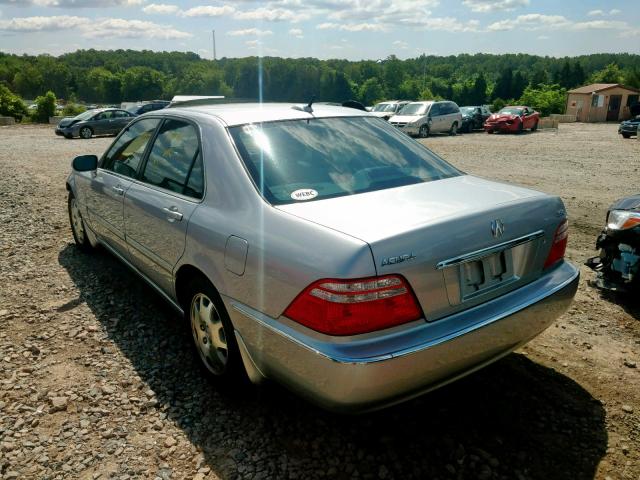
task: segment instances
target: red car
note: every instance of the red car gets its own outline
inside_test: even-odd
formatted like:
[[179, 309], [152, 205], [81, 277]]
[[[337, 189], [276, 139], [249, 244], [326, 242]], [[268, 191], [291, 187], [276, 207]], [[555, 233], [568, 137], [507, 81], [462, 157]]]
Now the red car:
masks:
[[539, 119], [539, 113], [531, 108], [524, 106], [508, 106], [503, 108], [498, 112], [491, 115], [484, 124], [484, 128], [487, 133], [493, 133], [497, 131], [502, 132], [515, 132], [519, 133], [527, 129], [533, 131], [537, 130]]

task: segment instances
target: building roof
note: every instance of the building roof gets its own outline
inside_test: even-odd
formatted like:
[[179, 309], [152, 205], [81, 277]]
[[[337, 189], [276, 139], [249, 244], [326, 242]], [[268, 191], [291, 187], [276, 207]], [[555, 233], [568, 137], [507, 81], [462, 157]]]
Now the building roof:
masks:
[[621, 84], [616, 83], [614, 84], [597, 83], [589, 85], [583, 86], [575, 89], [569, 90], [568, 93], [586, 94], [590, 94], [617, 87], [636, 93], [640, 93], [640, 90], [630, 87], [625, 86]]

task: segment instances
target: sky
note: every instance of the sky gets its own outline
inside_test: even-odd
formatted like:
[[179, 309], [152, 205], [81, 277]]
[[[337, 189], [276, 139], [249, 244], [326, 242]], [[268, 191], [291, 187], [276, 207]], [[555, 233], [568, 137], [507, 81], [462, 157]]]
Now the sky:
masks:
[[268, 1], [238, 0], [0, 0], [0, 51], [7, 53], [47, 54], [56, 55], [79, 49], [117, 49], [121, 48], [195, 52], [204, 58], [212, 58], [212, 30], [215, 30], [217, 58], [259, 55], [269, 56], [362, 59], [383, 59], [392, 54], [400, 58], [411, 58], [422, 54], [445, 55], [464, 53], [526, 53], [559, 57], [604, 52], [640, 53], [640, 5], [637, 0], [275, 0]]

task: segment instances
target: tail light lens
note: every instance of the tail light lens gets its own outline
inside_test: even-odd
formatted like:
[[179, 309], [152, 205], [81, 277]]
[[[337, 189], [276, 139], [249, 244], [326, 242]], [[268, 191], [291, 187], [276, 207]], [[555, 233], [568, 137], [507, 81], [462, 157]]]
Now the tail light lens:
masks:
[[394, 275], [351, 280], [325, 279], [314, 282], [298, 295], [285, 311], [285, 316], [309, 328], [325, 334], [338, 336], [360, 334], [379, 330], [416, 320], [422, 317], [422, 312], [410, 287], [403, 277]]
[[558, 226], [554, 235], [553, 242], [549, 253], [544, 265], [544, 268], [548, 268], [564, 258], [568, 239], [568, 223], [565, 218]]

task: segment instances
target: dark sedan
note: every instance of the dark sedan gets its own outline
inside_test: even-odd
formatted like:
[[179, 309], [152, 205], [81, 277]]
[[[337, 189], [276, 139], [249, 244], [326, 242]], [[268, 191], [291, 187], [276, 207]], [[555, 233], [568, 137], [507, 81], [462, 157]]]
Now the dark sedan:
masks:
[[491, 113], [485, 106], [464, 106], [459, 108], [462, 115], [462, 123], [459, 131], [470, 133], [474, 130], [483, 128], [485, 121], [490, 117]]
[[619, 126], [618, 133], [622, 135], [624, 139], [629, 137], [638, 135], [638, 130], [640, 127], [640, 115], [635, 116], [637, 117], [622, 122]]
[[55, 131], [56, 135], [63, 136], [67, 138], [79, 137], [84, 139], [88, 139], [95, 135], [118, 134], [136, 115], [121, 109], [108, 108], [88, 110], [74, 117], [63, 118], [57, 126]]

